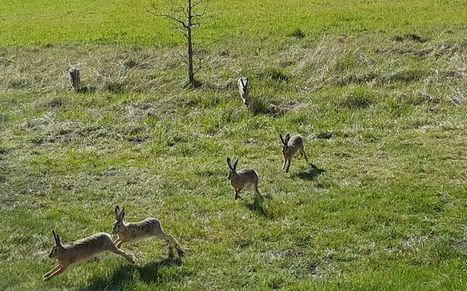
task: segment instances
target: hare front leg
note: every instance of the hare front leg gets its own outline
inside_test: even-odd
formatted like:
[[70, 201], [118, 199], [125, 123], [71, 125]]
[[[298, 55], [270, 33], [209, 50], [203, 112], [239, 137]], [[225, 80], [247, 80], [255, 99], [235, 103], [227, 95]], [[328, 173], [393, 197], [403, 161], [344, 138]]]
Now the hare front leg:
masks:
[[244, 105], [247, 105], [247, 102], [243, 95], [240, 96]]
[[60, 266], [58, 266], [48, 273], [44, 275], [43, 280], [46, 281], [47, 281], [56, 276], [60, 274], [65, 271], [67, 267], [58, 265]]
[[120, 247], [123, 242], [124, 241], [120, 240], [120, 238], [118, 238], [114, 240], [113, 243], [117, 248], [121, 248]]
[[114, 245], [113, 245], [109, 248], [109, 252], [110, 251], [114, 253], [123, 257], [133, 264], [135, 263], [134, 258], [131, 256], [120, 250]]
[[235, 200], [239, 199], [240, 198], [241, 198], [239, 194], [241, 190], [242, 189], [235, 189]]
[[46, 278], [52, 274], [53, 273], [57, 271], [60, 267], [60, 265], [55, 266], [52, 270], [51, 270], [48, 272], [44, 274], [42, 278], [45, 280], [45, 278]]
[[288, 159], [287, 162], [286, 167], [287, 168], [285, 169], [287, 174], [289, 171], [290, 166], [291, 162], [291, 159]]

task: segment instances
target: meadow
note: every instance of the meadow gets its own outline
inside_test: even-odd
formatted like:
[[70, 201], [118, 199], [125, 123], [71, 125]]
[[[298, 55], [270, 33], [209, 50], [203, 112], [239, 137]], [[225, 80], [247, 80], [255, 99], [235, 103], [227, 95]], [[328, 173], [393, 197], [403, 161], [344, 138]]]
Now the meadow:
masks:
[[[150, 290], [277, 289], [307, 290], [311, 289], [458, 290], [467, 289], [467, 22], [467, 1], [335, 1], [211, 1], [204, 23], [195, 33], [197, 54], [204, 58], [203, 68], [197, 75], [203, 86], [194, 90], [184, 88], [185, 76], [183, 38], [171, 29], [168, 22], [145, 12], [150, 3], [158, 3], [165, 9], [180, 2], [99, 0], [74, 2], [53, 0], [5, 1], [0, 5], [0, 233], [0, 289], [18, 290], [71, 289], [75, 290], [126, 289]], [[125, 206], [129, 222], [151, 217], [160, 218], [166, 231], [176, 237], [187, 253], [181, 260], [168, 256], [166, 243], [153, 239], [122, 246], [138, 258], [135, 266], [111, 253], [74, 267], [49, 282], [42, 282], [41, 276], [56, 264], [47, 256], [53, 244], [53, 228], [66, 243], [97, 232], [111, 232], [115, 205]], [[239, 158], [239, 168], [254, 168], [260, 176], [259, 190], [273, 199], [254, 202], [254, 192], [245, 192], [237, 202], [227, 177], [226, 157]], [[299, 133], [305, 138], [305, 150], [318, 171], [301, 160], [295, 159], [288, 174], [281, 170], [282, 160], [279, 133]], [[65, 72], [71, 65], [80, 67], [86, 94], [71, 91]], [[235, 81], [245, 75], [251, 82], [252, 105], [248, 109], [241, 103]]]

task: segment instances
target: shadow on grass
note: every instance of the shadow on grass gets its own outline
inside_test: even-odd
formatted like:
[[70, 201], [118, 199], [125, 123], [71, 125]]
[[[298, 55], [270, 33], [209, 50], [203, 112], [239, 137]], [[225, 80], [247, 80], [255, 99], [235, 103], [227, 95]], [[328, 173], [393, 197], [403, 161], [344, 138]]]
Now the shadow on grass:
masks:
[[264, 198], [262, 199], [255, 197], [254, 201], [251, 203], [245, 203], [246, 207], [250, 210], [258, 214], [267, 218], [272, 218], [272, 216], [265, 205], [264, 200]]
[[467, 240], [454, 240], [456, 241], [451, 241], [451, 244], [453, 248], [462, 253], [467, 254]]
[[326, 171], [317, 167], [313, 164], [310, 164], [310, 168], [307, 170], [294, 175], [295, 176], [301, 179], [310, 181], [319, 176], [325, 173]]
[[148, 263], [142, 266], [134, 265], [123, 265], [114, 271], [110, 278], [95, 278], [88, 286], [79, 288], [79, 290], [121, 290], [125, 289], [125, 284], [129, 282], [138, 280], [138, 276], [135, 276], [136, 272], [139, 274], [139, 280], [148, 283], [154, 283], [166, 281], [180, 281], [183, 277], [181, 273], [174, 274], [173, 277], [168, 278], [163, 272], [165, 267], [176, 266], [180, 266], [182, 262], [181, 258], [171, 256], [165, 259]]
[[78, 89], [77, 93], [95, 93], [97, 90], [97, 88], [92, 86], [83, 86]]

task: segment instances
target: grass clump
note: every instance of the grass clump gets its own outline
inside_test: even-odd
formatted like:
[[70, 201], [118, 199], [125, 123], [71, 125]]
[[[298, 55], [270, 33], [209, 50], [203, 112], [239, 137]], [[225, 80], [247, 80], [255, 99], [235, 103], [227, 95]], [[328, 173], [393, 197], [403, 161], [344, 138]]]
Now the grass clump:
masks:
[[408, 83], [420, 80], [427, 76], [427, 72], [423, 70], [419, 69], [408, 69], [406, 70], [401, 70], [401, 71], [390, 74], [387, 75], [383, 77], [383, 81], [388, 82], [401, 82]]
[[268, 102], [260, 98], [256, 97], [250, 100], [247, 107], [253, 114], [267, 114], [271, 111], [269, 111], [269, 106]]
[[276, 67], [269, 67], [264, 69], [257, 73], [257, 77], [261, 79], [268, 79], [279, 82], [287, 82], [292, 78], [281, 69]]
[[297, 28], [295, 29], [291, 32], [288, 34], [286, 35], [290, 37], [294, 37], [300, 39], [306, 38], [305, 37], [306, 35], [305, 34], [300, 28]]
[[418, 43], [424, 43], [428, 40], [417, 34], [413, 33], [409, 33], [404, 35], [403, 36], [399, 35], [394, 36], [393, 39], [394, 41], [401, 42], [405, 40], [412, 41]]
[[120, 93], [124, 92], [125, 84], [117, 81], [105, 81], [103, 85], [103, 89], [108, 91], [112, 93]]
[[22, 78], [18, 78], [12, 78], [8, 80], [8, 82], [7, 87], [10, 89], [23, 89], [31, 87], [31, 83], [29, 80]]
[[350, 92], [350, 94], [345, 95], [341, 101], [339, 103], [340, 106], [346, 107], [352, 109], [357, 109], [368, 108], [374, 102], [373, 100], [375, 99], [374, 92], [363, 87], [357, 87]]

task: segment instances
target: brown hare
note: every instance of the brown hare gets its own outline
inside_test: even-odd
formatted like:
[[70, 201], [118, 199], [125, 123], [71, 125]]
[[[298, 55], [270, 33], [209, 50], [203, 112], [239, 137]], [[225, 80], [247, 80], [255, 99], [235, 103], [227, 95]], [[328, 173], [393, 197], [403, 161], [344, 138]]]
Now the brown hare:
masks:
[[177, 241], [170, 235], [165, 233], [159, 220], [154, 218], [146, 218], [145, 220], [134, 223], [124, 223], [125, 209], [124, 207], [120, 210], [119, 206], [116, 206], [115, 209], [116, 220], [113, 226], [112, 234], [117, 234], [118, 238], [114, 242], [117, 248], [120, 248], [121, 244], [125, 242], [135, 241], [149, 237], [157, 237], [166, 241], [170, 246], [170, 250], [175, 247], [179, 256], [183, 256], [184, 252]]
[[248, 79], [246, 77], [242, 77], [238, 79], [238, 85], [240, 96], [245, 106], [246, 105], [247, 107], [248, 103], [249, 87]]
[[295, 135], [291, 137], [289, 133], [284, 138], [280, 133], [280, 138], [283, 146], [282, 151], [284, 158], [284, 160], [282, 169], [285, 169], [287, 173], [289, 172], [290, 164], [292, 159], [297, 152], [298, 151], [300, 151], [300, 153], [304, 158], [307, 163], [309, 163], [308, 160], [307, 156], [304, 150], [304, 145], [303, 138], [299, 135]]
[[46, 281], [57, 275], [58, 275], [65, 271], [69, 266], [89, 259], [105, 251], [110, 251], [123, 257], [132, 263], [134, 263], [133, 257], [118, 249], [113, 243], [110, 235], [106, 233], [98, 233], [88, 237], [78, 240], [66, 245], [61, 244], [60, 236], [53, 231], [54, 240], [56, 244], [49, 255], [49, 258], [56, 258], [59, 264], [50, 271], [43, 275], [43, 280]]
[[254, 191], [257, 197], [261, 199], [263, 198], [258, 189], [259, 178], [257, 173], [253, 170], [249, 169], [243, 169], [238, 171], [236, 170], [238, 162], [238, 158], [232, 166], [231, 158], [227, 158], [227, 163], [230, 169], [230, 174], [229, 172], [228, 178], [231, 182], [231, 184], [235, 191], [235, 199], [241, 198], [239, 194], [240, 191], [245, 188], [253, 188]]

